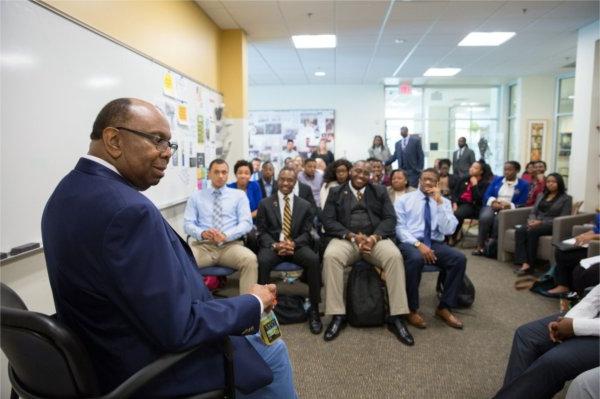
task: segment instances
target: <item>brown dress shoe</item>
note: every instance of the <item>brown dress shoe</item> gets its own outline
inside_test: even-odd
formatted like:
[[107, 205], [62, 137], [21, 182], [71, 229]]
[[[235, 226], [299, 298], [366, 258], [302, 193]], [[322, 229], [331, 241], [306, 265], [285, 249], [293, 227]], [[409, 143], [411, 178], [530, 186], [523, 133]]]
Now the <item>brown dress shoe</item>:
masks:
[[463, 327], [463, 323], [456, 317], [451, 313], [449, 309], [445, 308], [441, 309], [436, 309], [435, 314], [438, 317], [442, 319], [445, 323], [451, 327], [458, 329], [462, 329]]
[[410, 312], [407, 318], [408, 323], [420, 329], [424, 329], [426, 328], [426, 324], [423, 318], [416, 312]]

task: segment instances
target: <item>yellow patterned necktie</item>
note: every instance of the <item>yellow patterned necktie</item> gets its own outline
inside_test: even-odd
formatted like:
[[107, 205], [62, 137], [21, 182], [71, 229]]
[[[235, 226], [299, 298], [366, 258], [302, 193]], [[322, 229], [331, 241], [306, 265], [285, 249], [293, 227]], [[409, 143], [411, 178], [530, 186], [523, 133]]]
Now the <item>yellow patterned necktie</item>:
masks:
[[362, 201], [363, 196], [362, 192], [358, 191], [357, 192], [357, 201], [360, 202]]
[[288, 195], [284, 195], [285, 204], [284, 209], [283, 220], [282, 231], [285, 239], [290, 240], [291, 240], [291, 228], [292, 216], [291, 212], [290, 199]]

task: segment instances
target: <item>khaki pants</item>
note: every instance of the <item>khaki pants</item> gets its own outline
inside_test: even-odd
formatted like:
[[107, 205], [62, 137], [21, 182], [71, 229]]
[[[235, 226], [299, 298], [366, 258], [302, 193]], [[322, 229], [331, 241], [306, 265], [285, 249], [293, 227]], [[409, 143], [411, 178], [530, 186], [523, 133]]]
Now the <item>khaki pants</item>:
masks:
[[219, 247], [213, 244], [196, 241], [192, 243], [191, 248], [199, 268], [217, 265], [222, 266], [229, 267], [240, 271], [240, 282], [239, 287], [240, 295], [249, 293], [252, 286], [257, 283], [258, 275], [258, 267], [256, 255], [250, 250], [244, 246], [241, 240], [231, 241]]
[[390, 307], [390, 315], [409, 314], [406, 292], [404, 265], [400, 251], [392, 241], [387, 239], [378, 242], [373, 248], [370, 254], [361, 254], [357, 245], [343, 239], [332, 239], [325, 251], [323, 261], [323, 276], [326, 289], [326, 314], [335, 315], [341, 315], [346, 314], [344, 298], [344, 269], [351, 266], [362, 258], [369, 263], [382, 267], [385, 273]]

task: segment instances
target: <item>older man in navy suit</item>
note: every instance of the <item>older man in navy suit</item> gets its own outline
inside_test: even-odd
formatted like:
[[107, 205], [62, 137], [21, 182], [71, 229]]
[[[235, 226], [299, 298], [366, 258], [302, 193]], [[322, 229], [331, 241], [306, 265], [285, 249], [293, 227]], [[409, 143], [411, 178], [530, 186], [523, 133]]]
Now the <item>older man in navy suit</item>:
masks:
[[392, 164], [396, 159], [398, 162], [398, 167], [406, 171], [408, 176], [410, 186], [417, 188], [420, 174], [424, 167], [424, 154], [420, 138], [413, 135], [409, 136], [407, 127], [403, 126], [401, 129], [401, 133], [402, 139], [396, 142], [394, 154], [384, 162], [386, 166]]
[[240, 397], [275, 398], [295, 396], [287, 350], [281, 339], [271, 346], [263, 345], [257, 335], [241, 336], [257, 330], [262, 311], [271, 309], [275, 299], [275, 287], [254, 285], [249, 294], [222, 300], [214, 300], [204, 285], [190, 249], [163, 218], [154, 204], [140, 192], [160, 182], [176, 145], [170, 142], [171, 135], [168, 122], [155, 106], [140, 100], [123, 98], [111, 101], [99, 112], [93, 127], [89, 152], [59, 184], [46, 205], [42, 220], [42, 233], [49, 277], [58, 317], [76, 333], [89, 351], [103, 392], [109, 391], [143, 367], [165, 354], [199, 346], [205, 347], [157, 378], [137, 395], [141, 397], [178, 397], [222, 388], [225, 383], [223, 361], [224, 341], [230, 339], [234, 349], [235, 384]]

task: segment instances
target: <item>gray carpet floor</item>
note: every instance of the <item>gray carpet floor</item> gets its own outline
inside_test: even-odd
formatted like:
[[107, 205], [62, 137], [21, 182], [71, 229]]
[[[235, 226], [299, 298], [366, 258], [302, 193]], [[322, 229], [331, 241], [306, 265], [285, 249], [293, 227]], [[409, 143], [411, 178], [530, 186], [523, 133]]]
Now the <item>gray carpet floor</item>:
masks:
[[[307, 324], [282, 325], [283, 337], [287, 343], [293, 367], [296, 387], [300, 398], [489, 398], [498, 390], [502, 383], [514, 331], [520, 324], [557, 312], [559, 307], [558, 300], [545, 298], [527, 291], [514, 290], [515, 277], [512, 271], [512, 265], [470, 255], [471, 250], [463, 250], [468, 257], [467, 273], [476, 287], [476, 298], [472, 308], [455, 311], [465, 324], [464, 330], [451, 329], [433, 315], [437, 302], [435, 292], [436, 273], [425, 273], [420, 287], [421, 311], [429, 327], [424, 330], [409, 328], [417, 343], [412, 347], [403, 346], [385, 327], [367, 328], [347, 327], [333, 342], [325, 342], [321, 335], [316, 336], [309, 332]], [[307, 288], [302, 282], [291, 285], [278, 284], [280, 292], [296, 292], [307, 293]], [[326, 327], [330, 319], [326, 316], [323, 320]], [[556, 397], [564, 397], [563, 392]]]

